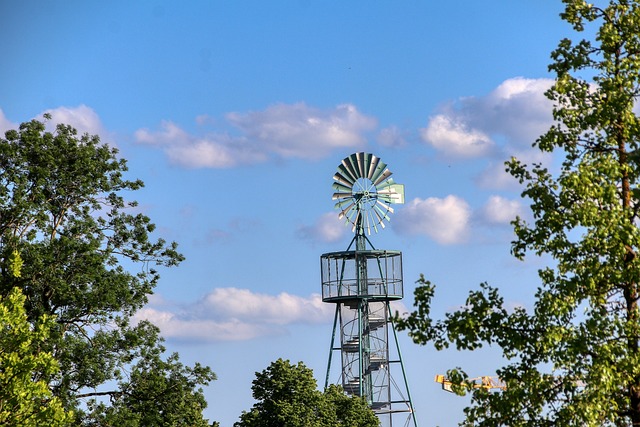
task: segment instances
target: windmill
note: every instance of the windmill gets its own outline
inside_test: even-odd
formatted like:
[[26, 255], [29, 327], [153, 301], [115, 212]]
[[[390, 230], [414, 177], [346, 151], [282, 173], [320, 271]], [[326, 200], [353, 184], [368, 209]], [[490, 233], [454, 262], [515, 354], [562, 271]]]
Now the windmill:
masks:
[[[404, 425], [417, 425], [395, 329], [392, 322], [390, 303], [403, 298], [402, 255], [400, 251], [375, 249], [367, 236], [382, 229], [393, 211], [392, 204], [404, 203], [404, 185], [394, 183], [387, 165], [371, 153], [355, 153], [342, 160], [333, 178], [333, 199], [337, 201], [335, 206], [340, 212], [338, 216], [351, 226], [355, 235], [346, 251], [326, 253], [321, 256], [322, 296], [323, 302], [336, 304], [325, 386], [329, 384], [334, 353], [340, 352], [340, 363], [339, 382], [347, 394], [363, 397], [385, 426], [392, 427], [395, 419], [404, 416]], [[390, 338], [395, 345], [390, 348]], [[391, 375], [392, 370], [400, 376]]]

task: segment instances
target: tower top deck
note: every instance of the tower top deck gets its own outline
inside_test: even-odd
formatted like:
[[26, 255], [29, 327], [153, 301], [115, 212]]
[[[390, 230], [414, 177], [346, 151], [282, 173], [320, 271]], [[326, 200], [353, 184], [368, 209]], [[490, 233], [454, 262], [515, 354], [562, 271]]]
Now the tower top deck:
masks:
[[400, 251], [380, 250], [363, 250], [345, 251], [326, 253], [321, 256], [322, 296], [324, 302], [342, 302], [361, 299], [383, 301], [399, 300], [403, 298], [402, 265], [402, 255]]

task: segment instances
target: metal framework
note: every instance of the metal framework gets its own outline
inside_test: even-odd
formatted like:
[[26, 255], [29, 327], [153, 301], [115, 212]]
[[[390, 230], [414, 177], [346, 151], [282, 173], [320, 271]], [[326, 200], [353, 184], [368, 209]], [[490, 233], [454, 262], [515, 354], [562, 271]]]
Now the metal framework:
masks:
[[[376, 250], [364, 233], [371, 231], [372, 216], [365, 212], [376, 206], [377, 191], [389, 200], [396, 195], [397, 184], [392, 188], [377, 176], [384, 176], [388, 182], [391, 174], [377, 158], [369, 154], [357, 153], [345, 159], [334, 178], [337, 182], [333, 187], [343, 192], [334, 194], [334, 199], [344, 199], [335, 205], [342, 210], [341, 215], [352, 213], [348, 219], [353, 225], [355, 235], [346, 251], [321, 254], [322, 297], [324, 302], [336, 305], [325, 385], [327, 387], [331, 381], [334, 353], [338, 352], [340, 356], [340, 370], [335, 382], [339, 383], [347, 394], [363, 397], [379, 418], [383, 426], [404, 425], [417, 427], [417, 423], [391, 312], [390, 303], [403, 297], [402, 256], [400, 251]], [[349, 180], [344, 179], [348, 166], [351, 173]], [[343, 187], [353, 185], [353, 190], [350, 194]], [[395, 199], [404, 201], [404, 192]], [[364, 178], [358, 175], [358, 170], [365, 172]]]

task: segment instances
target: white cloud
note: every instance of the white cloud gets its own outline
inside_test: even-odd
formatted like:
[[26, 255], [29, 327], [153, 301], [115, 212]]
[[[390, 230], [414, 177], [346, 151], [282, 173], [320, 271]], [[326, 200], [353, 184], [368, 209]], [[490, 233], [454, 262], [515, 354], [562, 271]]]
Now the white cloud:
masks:
[[[529, 147], [542, 134], [549, 128], [552, 122], [552, 102], [543, 94], [554, 84], [552, 79], [529, 79], [518, 77], [507, 80], [500, 85], [485, 98], [476, 100], [477, 104], [475, 110], [481, 114], [476, 120], [486, 122], [488, 131], [504, 135], [511, 142], [522, 147]], [[473, 107], [474, 102], [468, 104]]]
[[153, 132], [147, 129], [140, 129], [135, 132], [135, 138], [139, 143], [161, 147], [171, 163], [188, 168], [226, 168], [242, 165], [258, 163], [266, 160], [266, 155], [253, 148], [242, 138], [234, 138], [224, 134], [214, 134], [198, 138], [188, 133], [172, 122], [168, 121], [162, 121], [158, 132]]
[[6, 117], [1, 108], [0, 111], [0, 137], [4, 137], [5, 132], [11, 129], [17, 129], [18, 125], [13, 123], [9, 120]]
[[255, 293], [247, 289], [229, 288], [216, 288], [199, 301], [186, 307], [178, 307], [168, 306], [165, 301], [159, 306], [150, 305], [139, 311], [135, 316], [136, 320], [148, 320], [160, 327], [164, 337], [178, 339], [202, 341], [248, 340], [258, 337], [285, 333], [287, 325], [303, 323], [329, 323], [335, 308], [329, 304], [323, 303], [320, 295], [313, 294], [306, 298], [283, 292], [277, 295], [271, 295]]
[[333, 148], [349, 148], [358, 149], [366, 146], [366, 140], [362, 134], [375, 128], [376, 120], [360, 113], [355, 106], [349, 104], [339, 105], [332, 109], [324, 111], [311, 107], [303, 103], [291, 104], [279, 104], [268, 107], [265, 111], [243, 113], [229, 113], [226, 117], [229, 122], [241, 130], [252, 140], [260, 141], [267, 150], [285, 158], [298, 158], [315, 159], [325, 157]]
[[245, 157], [238, 156], [238, 152], [234, 153], [233, 145], [229, 143], [231, 138], [218, 136], [213, 139], [208, 138], [197, 140], [187, 144], [173, 145], [168, 146], [165, 151], [169, 159], [172, 163], [184, 166], [199, 168], [204, 167], [221, 168], [228, 167], [247, 162], [253, 156]]
[[344, 221], [339, 219], [337, 211], [335, 212], [329, 212], [324, 214], [311, 226], [299, 226], [296, 233], [300, 238], [328, 243], [340, 241], [349, 229], [344, 226]]
[[478, 175], [474, 181], [479, 187], [484, 188], [509, 189], [516, 189], [521, 188], [517, 180], [506, 171], [506, 166], [504, 161], [490, 161], [484, 170]]
[[[221, 168], [260, 163], [272, 158], [291, 158], [318, 159], [330, 154], [332, 150], [344, 148], [360, 149], [366, 145], [366, 139], [363, 134], [375, 128], [376, 120], [362, 114], [353, 105], [340, 105], [330, 110], [321, 110], [310, 107], [303, 103], [289, 105], [281, 104], [271, 106], [262, 111], [243, 113], [228, 113], [225, 118], [227, 122], [241, 132], [241, 136], [234, 136], [224, 133], [215, 133], [204, 136], [196, 136], [185, 131], [170, 121], [162, 121], [159, 132], [141, 128], [134, 134], [139, 143], [156, 146], [162, 149], [173, 164], [193, 168]], [[215, 124], [215, 120], [207, 116], [199, 116], [195, 119], [200, 125]]]
[[239, 341], [252, 339], [261, 336], [273, 335], [280, 332], [265, 325], [243, 322], [237, 319], [223, 320], [199, 319], [190, 319], [170, 311], [163, 311], [150, 308], [144, 308], [136, 313], [134, 320], [147, 320], [159, 327], [164, 338], [191, 341]]
[[469, 128], [466, 123], [458, 118], [452, 117], [448, 117], [442, 114], [430, 118], [429, 122], [427, 127], [421, 130], [421, 134], [424, 140], [438, 150], [448, 155], [455, 157], [476, 157], [485, 155], [490, 152], [494, 144], [490, 137], [478, 129]]
[[490, 225], [499, 225], [508, 224], [518, 216], [522, 216], [523, 212], [523, 208], [521, 202], [518, 200], [510, 200], [500, 196], [494, 195], [489, 198], [489, 199], [480, 211], [480, 218], [483, 223]]
[[474, 209], [463, 199], [453, 195], [449, 195], [444, 198], [432, 198], [424, 199], [416, 198], [407, 203], [396, 215], [392, 224], [395, 231], [402, 235], [421, 235], [429, 237], [439, 244], [446, 245], [468, 243], [470, 239], [482, 238], [482, 230], [495, 235], [496, 227], [507, 225], [518, 216], [526, 215], [524, 207], [519, 199], [509, 199], [496, 195], [490, 196], [483, 206]]
[[[530, 146], [552, 125], [552, 102], [545, 97], [544, 93], [554, 82], [550, 79], [529, 79], [518, 77], [505, 81], [485, 97], [468, 97], [459, 99], [456, 103], [446, 106], [437, 114], [431, 117], [426, 127], [421, 130], [422, 139], [447, 156], [460, 158], [469, 157], [490, 156], [495, 160], [495, 164], [501, 163], [516, 154], [528, 157], [530, 152], [538, 151]], [[506, 182], [500, 178], [499, 183]]]
[[403, 134], [400, 129], [395, 126], [390, 126], [380, 131], [377, 137], [377, 141], [381, 146], [388, 147], [403, 147], [407, 145], [407, 142]]
[[466, 201], [453, 195], [449, 195], [443, 199], [439, 198], [428, 198], [424, 200], [419, 198], [414, 199], [408, 203], [399, 211], [393, 223], [393, 228], [401, 234], [414, 235], [419, 234], [428, 236], [437, 242], [443, 244], [454, 244], [463, 242], [468, 237], [471, 211]]
[[505, 161], [512, 157], [516, 158], [524, 164], [540, 163], [541, 164], [551, 164], [552, 154], [535, 149], [530, 148], [526, 149], [510, 149], [501, 156], [489, 162], [487, 167], [475, 179], [476, 184], [482, 188], [499, 189], [522, 189], [522, 187], [514, 177], [506, 171]]
[[277, 295], [256, 294], [247, 289], [227, 288], [217, 288], [206, 296], [198, 305], [202, 312], [216, 311], [217, 315], [227, 318], [240, 318], [246, 321], [281, 325], [297, 323], [320, 323], [328, 320], [333, 311], [328, 304], [322, 302], [320, 295], [314, 294], [306, 298], [283, 292]]
[[190, 138], [188, 134], [173, 123], [169, 121], [163, 121], [161, 124], [162, 131], [154, 133], [146, 129], [141, 129], [135, 132], [135, 136], [138, 142], [145, 144], [156, 145], [164, 145], [173, 144], [180, 145], [188, 143]]
[[[76, 107], [61, 107], [46, 110], [37, 116], [37, 120], [42, 121], [44, 114], [51, 114], [51, 119], [46, 122], [46, 130], [50, 132], [54, 132], [57, 124], [63, 124], [70, 125], [78, 131], [78, 135], [80, 136], [86, 133], [99, 136], [102, 143], [106, 143], [112, 146], [116, 146], [114, 138], [105, 128], [96, 112], [91, 108], [83, 104]], [[0, 135], [4, 136], [5, 132], [10, 129], [18, 129], [19, 125], [8, 120], [0, 108]]]
[[54, 131], [57, 124], [65, 124], [70, 125], [78, 131], [78, 135], [82, 135], [86, 133], [100, 136], [102, 142], [115, 147], [115, 142], [111, 135], [105, 129], [97, 113], [91, 108], [83, 104], [76, 107], [60, 107], [53, 109], [46, 110], [43, 114], [47, 113], [51, 115], [51, 119], [47, 124], [47, 131]]

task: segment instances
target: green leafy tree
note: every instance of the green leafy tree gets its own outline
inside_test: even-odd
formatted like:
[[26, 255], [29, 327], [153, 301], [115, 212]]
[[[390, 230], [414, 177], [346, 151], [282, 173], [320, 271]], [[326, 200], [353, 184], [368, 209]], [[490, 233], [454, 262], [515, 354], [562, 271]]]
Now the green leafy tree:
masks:
[[[208, 383], [213, 377], [209, 369], [198, 364], [193, 367], [186, 367], [179, 362], [178, 355], [174, 353], [165, 360], [161, 358], [163, 347], [156, 344], [149, 347], [151, 351], [145, 351], [139, 361], [133, 366], [127, 379], [120, 382], [117, 394], [110, 394], [110, 404], [102, 402], [95, 398], [90, 401], [89, 406], [93, 410], [92, 425], [101, 426], [161, 427], [169, 426], [210, 427], [209, 422], [202, 418], [202, 411], [207, 405], [199, 385]], [[158, 335], [152, 332], [151, 337]]]
[[5, 297], [0, 299], [0, 426], [47, 427], [69, 426], [73, 418], [70, 412], [65, 411], [59, 399], [53, 396], [46, 378], [58, 370], [57, 364], [51, 353], [39, 351], [48, 338], [55, 322], [49, 317], [45, 315], [33, 325], [29, 322], [24, 308], [25, 298], [19, 289], [15, 288]]
[[234, 424], [235, 427], [379, 427], [379, 421], [363, 399], [346, 396], [338, 386], [331, 386], [323, 393], [318, 390], [312, 371], [301, 362], [295, 365], [286, 360], [278, 359], [262, 372], [257, 373], [252, 387], [253, 397], [257, 401], [250, 411], [241, 413], [240, 421]]
[[325, 405], [324, 410], [326, 422], [323, 426], [347, 427], [376, 427], [380, 425], [380, 421], [369, 407], [364, 399], [346, 395], [340, 386], [330, 385], [324, 392], [324, 401]]
[[[435, 287], [422, 277], [415, 295], [416, 310], [399, 323], [419, 343], [433, 342], [438, 349], [454, 345], [459, 349], [475, 349], [487, 344], [499, 347], [507, 361], [497, 373], [508, 386], [504, 392], [473, 391], [471, 405], [467, 408], [465, 425], [484, 426], [640, 426], [640, 271], [638, 215], [640, 211], [640, 122], [634, 110], [640, 91], [640, 6], [637, 1], [613, 0], [593, 6], [581, 0], [564, 0], [565, 10], [562, 16], [580, 36], [578, 43], [564, 38], [553, 53], [550, 68], [557, 76], [547, 95], [554, 103], [555, 124], [535, 142], [542, 152], [556, 152], [563, 156], [562, 164], [552, 172], [540, 164], [526, 165], [514, 158], [507, 163], [508, 171], [524, 185], [523, 196], [531, 201], [532, 221], [516, 220], [512, 252], [519, 260], [529, 254], [548, 255], [552, 262], [539, 272], [540, 283], [532, 309], [517, 308], [508, 311], [498, 290], [486, 284], [470, 293], [464, 308], [436, 321], [429, 313]], [[469, 387], [463, 369], [450, 371], [461, 392]]]
[[[142, 181], [125, 179], [126, 161], [117, 157], [117, 150], [101, 143], [99, 137], [86, 134], [78, 136], [76, 130], [66, 125], [58, 125], [54, 132], [47, 132], [43, 122], [33, 120], [7, 132], [0, 140], [0, 260], [0, 295], [7, 295], [15, 287], [20, 288], [26, 297], [25, 308], [31, 322], [50, 315], [57, 321], [44, 349], [55, 357], [61, 371], [48, 377], [54, 393], [67, 408], [74, 409], [77, 424], [91, 424], [101, 417], [97, 410], [113, 415], [118, 411], [137, 413], [144, 421], [151, 410], [160, 410], [151, 404], [158, 395], [151, 389], [153, 384], [161, 389], [167, 385], [159, 377], [170, 378], [182, 387], [182, 393], [196, 406], [165, 406], [162, 410], [191, 410], [205, 407], [197, 386], [206, 384], [215, 377], [208, 367], [186, 368], [173, 356], [165, 361], [160, 356], [164, 350], [157, 328], [145, 322], [131, 324], [130, 317], [146, 303], [159, 279], [157, 268], [175, 266], [183, 259], [176, 244], [150, 238], [155, 227], [147, 216], [135, 212], [136, 202], [125, 200], [124, 194], [142, 188]], [[127, 406], [128, 395], [139, 392], [140, 406]], [[158, 375], [155, 381], [144, 382], [144, 374]], [[102, 405], [92, 404], [92, 398], [102, 398], [106, 403]], [[87, 401], [92, 409], [85, 411]]]

